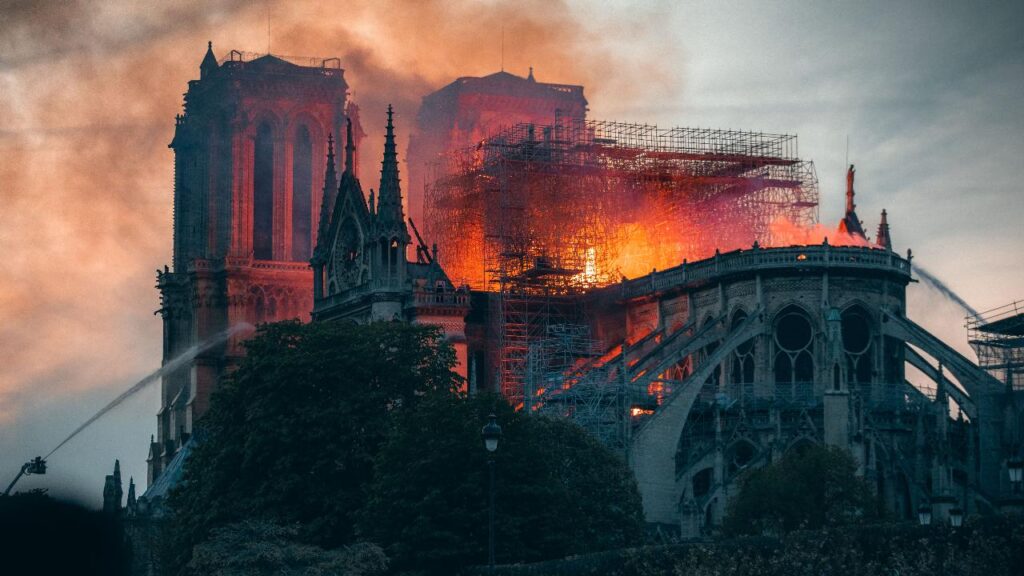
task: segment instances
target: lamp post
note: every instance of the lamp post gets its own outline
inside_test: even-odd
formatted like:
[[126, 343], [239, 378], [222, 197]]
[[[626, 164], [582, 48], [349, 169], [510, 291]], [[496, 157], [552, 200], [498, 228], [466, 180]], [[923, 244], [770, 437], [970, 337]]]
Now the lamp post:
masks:
[[924, 503], [919, 506], [917, 511], [918, 515], [919, 523], [923, 526], [927, 526], [931, 524], [932, 516], [932, 512], [931, 507], [928, 503]]
[[489, 481], [489, 519], [488, 562], [489, 570], [493, 575], [495, 562], [494, 496], [495, 492], [495, 463], [493, 455], [497, 450], [502, 431], [501, 427], [497, 423], [495, 414], [491, 413], [487, 424], [482, 429], [482, 436], [488, 455]]
[[1024, 459], [1017, 457], [1007, 460], [1007, 468], [1012, 489], [1014, 493], [1020, 492], [1021, 485], [1024, 478]]
[[959, 507], [957, 506], [952, 508], [949, 512], [949, 516], [950, 524], [953, 528], [957, 528], [961, 527], [963, 521], [964, 515], [964, 511]]

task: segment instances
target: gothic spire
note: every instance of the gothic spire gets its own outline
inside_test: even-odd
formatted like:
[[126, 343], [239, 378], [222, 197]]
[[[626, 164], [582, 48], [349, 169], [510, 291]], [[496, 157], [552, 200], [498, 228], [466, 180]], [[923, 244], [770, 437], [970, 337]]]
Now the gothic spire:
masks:
[[218, 68], [218, 64], [212, 49], [212, 41], [208, 41], [208, 49], [201, 63], [200, 67], [201, 79], [206, 77], [209, 73]]
[[892, 245], [889, 225], [887, 221], [887, 213], [884, 208], [881, 213], [881, 218], [876, 236], [876, 244], [880, 247], [892, 251]]
[[346, 120], [346, 133], [347, 141], [345, 147], [345, 172], [347, 172], [354, 175], [355, 171], [354, 160], [355, 147], [353, 134], [352, 122], [350, 118]]
[[332, 176], [336, 176], [334, 145], [333, 133], [329, 133], [328, 137], [327, 168], [327, 174]]
[[386, 131], [384, 155], [382, 163], [380, 184], [378, 190], [378, 217], [382, 222], [404, 227], [404, 214], [402, 208], [402, 200], [393, 123], [393, 108], [389, 105]]
[[136, 490], [133, 477], [131, 476], [127, 496], [127, 506], [133, 509], [136, 505], [137, 500], [136, 497]]
[[334, 145], [333, 134], [329, 134], [328, 139], [328, 143], [327, 164], [325, 172], [324, 185], [322, 197], [316, 245], [320, 248], [321, 241], [326, 242], [326, 232], [330, 222], [330, 219], [338, 188], [334, 150]]

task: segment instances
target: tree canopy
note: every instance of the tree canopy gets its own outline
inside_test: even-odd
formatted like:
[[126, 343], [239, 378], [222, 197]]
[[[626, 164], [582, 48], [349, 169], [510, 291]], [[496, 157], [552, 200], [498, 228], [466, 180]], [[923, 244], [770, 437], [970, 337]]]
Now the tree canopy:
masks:
[[286, 322], [261, 326], [257, 335], [246, 344], [247, 355], [237, 370], [222, 382], [198, 428], [199, 439], [186, 465], [182, 483], [169, 498], [181, 563], [188, 561], [193, 546], [206, 538], [213, 528], [248, 519], [268, 519], [280, 524], [300, 526], [298, 537], [304, 542], [329, 548], [353, 542], [355, 516], [364, 501], [364, 489], [373, 472], [373, 460], [384, 440], [390, 416], [413, 408], [420, 400], [434, 394], [453, 394], [460, 380], [451, 370], [455, 363], [454, 351], [443, 341], [437, 328], [401, 323], [350, 324]]
[[359, 543], [333, 550], [327, 550], [299, 542], [297, 528], [281, 526], [268, 522], [249, 520], [213, 529], [210, 538], [196, 546], [186, 574], [197, 576], [371, 576], [385, 573], [388, 565], [387, 558], [378, 546], [365, 543]]
[[763, 468], [751, 470], [742, 481], [740, 491], [730, 502], [723, 529], [729, 535], [754, 534], [780, 534], [799, 529], [819, 529], [826, 526], [851, 524], [877, 517], [881, 508], [865, 481], [856, 475], [857, 464], [848, 451], [832, 446], [814, 446], [801, 450], [790, 451], [781, 460]]
[[455, 567], [486, 562], [487, 538], [488, 454], [484, 448], [480, 432], [490, 412], [495, 412], [504, 432], [494, 457], [496, 478], [496, 554], [498, 562], [527, 562], [638, 544], [642, 536], [643, 520], [641, 500], [631, 473], [623, 460], [573, 423], [514, 412], [501, 398], [483, 395], [470, 398], [439, 395], [396, 417], [391, 432], [378, 457], [375, 476], [360, 526], [370, 539], [383, 545], [397, 568], [415, 568], [435, 573], [451, 573]]
[[[574, 424], [517, 413], [496, 396], [466, 397], [458, 392], [460, 378], [452, 372], [455, 354], [436, 328], [400, 323], [318, 323], [303, 325], [294, 322], [261, 326], [240, 366], [221, 384], [198, 428], [197, 438], [180, 484], [170, 495], [173, 565], [205, 572], [226, 561], [225, 547], [239, 546], [244, 553], [222, 573], [272, 564], [285, 556], [303, 560], [314, 571], [344, 560], [330, 551], [360, 541], [382, 544], [396, 568], [444, 573], [486, 560], [488, 466], [480, 429], [494, 410], [505, 432], [496, 456], [498, 561], [524, 562], [629, 545], [640, 542], [643, 521], [640, 498], [630, 471], [623, 461]], [[243, 546], [243, 540], [263, 543]]]

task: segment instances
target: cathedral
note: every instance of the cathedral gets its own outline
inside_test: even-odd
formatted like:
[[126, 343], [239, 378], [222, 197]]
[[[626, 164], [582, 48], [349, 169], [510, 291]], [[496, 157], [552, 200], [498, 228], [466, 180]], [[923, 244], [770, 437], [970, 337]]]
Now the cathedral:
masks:
[[[235, 50], [219, 62], [210, 44], [202, 61], [199, 80], [190, 81], [169, 147], [174, 151], [173, 257], [171, 265], [156, 273], [164, 327], [163, 358], [164, 363], [236, 326], [296, 318], [307, 320], [313, 307], [312, 276], [308, 261], [312, 255], [326, 167], [328, 137], [351, 123], [353, 138], [362, 137], [357, 106], [348, 100], [348, 85], [337, 59], [298, 64], [270, 55], [253, 58]], [[162, 377], [157, 432], [150, 445], [148, 481], [153, 485], [187, 441], [197, 420], [205, 411], [218, 380], [242, 357], [241, 334], [222, 344], [202, 351], [191, 363]]]
[[455, 349], [461, 372], [465, 375], [466, 353], [464, 320], [469, 308], [469, 291], [455, 288], [436, 261], [437, 247], [428, 248], [416, 231], [415, 260], [410, 262], [407, 257], [412, 240], [404, 213], [391, 106], [389, 106], [380, 181], [377, 191], [371, 189], [367, 198], [354, 171], [354, 146], [351, 122], [347, 127], [344, 170], [339, 181], [334, 172], [333, 142], [329, 142], [328, 162], [317, 241], [311, 262], [313, 269], [313, 320], [320, 321], [343, 319], [361, 322], [396, 320], [425, 323], [440, 326]]
[[[282, 320], [415, 322], [439, 326], [454, 349], [470, 394], [485, 388], [503, 393], [517, 409], [574, 420], [627, 460], [635, 474], [649, 525], [686, 538], [714, 533], [745, 470], [777, 461], [788, 451], [815, 444], [839, 445], [854, 454], [859, 472], [896, 517], [910, 519], [925, 508], [939, 519], [1020, 509], [1021, 388], [1013, 375], [1002, 382], [907, 317], [907, 291], [914, 281], [912, 253], [896, 253], [885, 210], [872, 240], [856, 212], [853, 165], [847, 172], [845, 213], [829, 236], [812, 242], [772, 238], [757, 212], [759, 198], [788, 198], [803, 214], [818, 203], [812, 167], [787, 154], [788, 136], [677, 130], [648, 134], [650, 126], [627, 126], [631, 139], [610, 137], [609, 125], [586, 121], [582, 87], [544, 88], [501, 76], [489, 82], [529, 90], [506, 98], [556, 96], [539, 111], [573, 102], [575, 117], [521, 130], [522, 139], [482, 141], [463, 155], [481, 175], [471, 189], [480, 211], [464, 210], [485, 242], [498, 237], [504, 244], [478, 250], [490, 282], [470, 286], [447, 275], [445, 245], [430, 244], [405, 211], [391, 106], [382, 122], [385, 139], [378, 187], [364, 191], [356, 166], [362, 134], [357, 107], [347, 99], [347, 84], [336, 60], [297, 63], [269, 55], [251, 58], [235, 51], [219, 62], [210, 48], [188, 90], [171, 147], [175, 153], [173, 266], [158, 273], [166, 361], [232, 326]], [[629, 278], [613, 269], [600, 280], [598, 247], [577, 246], [579, 225], [543, 213], [547, 205], [510, 202], [524, 188], [534, 193], [568, 158], [576, 162], [554, 189], [582, 215], [599, 208], [588, 198], [630, 179], [625, 160], [640, 159], [641, 182], [663, 197], [725, 190], [732, 196], [748, 194], [741, 244]], [[131, 515], [159, 517], [160, 500], [179, 479], [194, 427], [218, 381], [241, 357], [240, 335], [163, 378], [157, 436], [151, 441], [148, 489], [131, 503]], [[548, 219], [553, 233], [572, 231], [576, 263], [555, 253], [559, 244], [528, 235]], [[487, 172], [487, 146], [506, 155], [500, 171]], [[108, 480], [110, 499], [121, 500], [120, 474]], [[532, 219], [484, 222], [513, 210]], [[336, 159], [334, 134], [344, 135], [342, 164]], [[479, 200], [497, 189], [503, 194], [493, 206]], [[660, 228], [657, 241], [667, 243], [673, 231]], [[495, 222], [497, 234], [479, 232]], [[577, 183], [585, 196], [571, 196]]]

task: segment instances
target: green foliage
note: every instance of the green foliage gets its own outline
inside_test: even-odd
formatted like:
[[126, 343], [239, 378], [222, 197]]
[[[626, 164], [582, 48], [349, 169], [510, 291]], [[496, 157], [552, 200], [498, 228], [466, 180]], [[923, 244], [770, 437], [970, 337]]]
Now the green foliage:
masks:
[[[498, 567], [493, 576], [782, 576], [805, 575], [880, 576], [1017, 576], [1024, 565], [1024, 523], [1021, 518], [986, 517], [969, 519], [959, 530], [940, 525], [923, 527], [910, 523], [834, 527], [811, 531], [797, 531], [780, 538], [751, 537], [621, 550], [534, 564]], [[486, 568], [463, 571], [462, 576], [490, 576]]]
[[373, 473], [373, 460], [385, 437], [389, 416], [409, 410], [432, 394], [452, 394], [459, 380], [451, 370], [456, 358], [436, 328], [402, 323], [351, 324], [286, 322], [261, 326], [258, 334], [247, 343], [247, 355], [239, 368], [222, 383], [200, 425], [200, 440], [186, 465], [182, 483], [169, 497], [179, 566], [188, 560], [193, 546], [207, 538], [213, 528], [248, 519], [267, 519], [279, 524], [300, 526], [298, 537], [304, 542], [330, 548], [353, 542], [355, 516], [365, 499], [364, 490]]
[[749, 471], [742, 481], [740, 491], [730, 502], [728, 513], [723, 522], [724, 533], [731, 535], [756, 534], [781, 534], [799, 529], [816, 529], [828, 526], [852, 524], [876, 517], [881, 507], [865, 482], [856, 475], [856, 463], [848, 452], [840, 448], [825, 446], [815, 446], [802, 450], [789, 452], [783, 459], [766, 467]]
[[327, 550], [298, 542], [298, 529], [265, 522], [246, 521], [214, 529], [210, 538], [195, 547], [192, 559], [189, 563], [187, 574], [197, 576], [371, 576], [384, 573], [388, 565], [387, 559], [380, 547], [364, 543], [355, 544], [336, 550]]
[[398, 568], [449, 574], [458, 566], [485, 563], [487, 555], [488, 457], [481, 438], [481, 429], [491, 411], [495, 412], [504, 431], [498, 450], [494, 455], [496, 478], [496, 545], [498, 562], [525, 562], [632, 545], [641, 540], [643, 521], [640, 498], [631, 473], [622, 460], [574, 424], [513, 412], [503, 400], [486, 396], [467, 398], [437, 396], [398, 416], [388, 440], [377, 459], [376, 476], [361, 526], [367, 536], [384, 545]]

